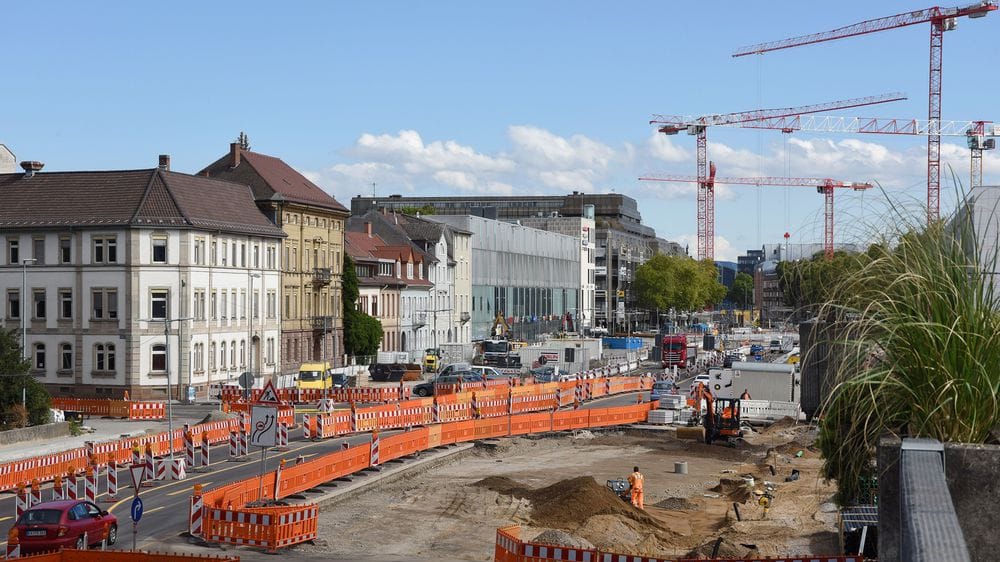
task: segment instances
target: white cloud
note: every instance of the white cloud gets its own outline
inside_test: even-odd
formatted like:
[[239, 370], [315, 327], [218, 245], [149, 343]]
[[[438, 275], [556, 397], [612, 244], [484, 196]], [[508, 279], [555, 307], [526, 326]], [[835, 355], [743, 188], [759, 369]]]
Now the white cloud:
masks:
[[679, 145], [674, 143], [671, 136], [659, 133], [654, 133], [647, 139], [647, 151], [649, 155], [656, 159], [673, 163], [693, 161], [694, 157], [692, 152]]
[[[737, 250], [730, 242], [727, 238], [716, 235], [714, 238], [714, 252], [715, 260], [720, 261], [736, 261], [738, 255], [742, 254], [744, 250]], [[697, 253], [698, 247], [696, 234], [682, 234], [671, 238], [671, 240], [678, 242], [682, 247], [687, 246], [689, 255], [693, 258], [697, 258]]]

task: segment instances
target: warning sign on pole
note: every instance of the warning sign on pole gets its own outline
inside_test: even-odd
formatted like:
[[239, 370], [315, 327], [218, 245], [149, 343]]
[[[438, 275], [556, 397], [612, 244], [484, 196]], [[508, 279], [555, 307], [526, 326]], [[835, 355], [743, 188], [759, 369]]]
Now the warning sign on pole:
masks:
[[271, 381], [268, 381], [259, 397], [256, 401], [256, 403], [265, 404], [280, 404], [281, 402], [278, 397], [276, 390]]

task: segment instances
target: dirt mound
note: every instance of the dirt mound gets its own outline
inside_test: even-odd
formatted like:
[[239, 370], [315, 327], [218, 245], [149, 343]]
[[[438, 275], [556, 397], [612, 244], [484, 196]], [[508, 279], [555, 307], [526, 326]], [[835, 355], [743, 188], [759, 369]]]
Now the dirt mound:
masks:
[[234, 418], [238, 417], [238, 414], [234, 413], [224, 412], [213, 410], [204, 417], [198, 424], [203, 424], [218, 421], [223, 421]]
[[693, 510], [698, 509], [698, 505], [685, 498], [671, 497], [656, 503], [652, 505], [655, 507], [670, 510]]
[[545, 544], [560, 546], [564, 546], [572, 548], [594, 548], [593, 544], [586, 540], [557, 529], [549, 529], [536, 536], [531, 542]]
[[720, 537], [703, 544], [695, 549], [687, 553], [683, 558], [710, 558], [714, 557], [723, 558], [738, 558], [756, 554], [756, 550], [732, 542], [722, 537]]
[[730, 478], [722, 477], [718, 485], [712, 488], [711, 491], [717, 492], [725, 495], [732, 500], [738, 502], [742, 503], [747, 501], [751, 495], [746, 482], [743, 478]]
[[514, 496], [520, 498], [527, 498], [531, 489], [524, 486], [509, 478], [500, 476], [491, 476], [473, 483], [474, 485], [486, 488], [501, 494]]
[[790, 416], [786, 416], [777, 420], [769, 426], [764, 429], [759, 433], [763, 435], [769, 435], [797, 426], [797, 421]]

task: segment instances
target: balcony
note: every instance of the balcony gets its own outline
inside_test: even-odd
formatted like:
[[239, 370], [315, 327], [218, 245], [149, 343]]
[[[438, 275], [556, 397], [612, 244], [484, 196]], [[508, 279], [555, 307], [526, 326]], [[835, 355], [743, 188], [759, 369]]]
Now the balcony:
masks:
[[329, 268], [314, 268], [312, 281], [314, 285], [321, 286], [329, 285], [331, 283], [332, 275], [332, 270]]
[[412, 326], [416, 329], [425, 326], [427, 323], [427, 312], [419, 312], [412, 315]]
[[315, 316], [311, 318], [313, 331], [331, 331], [334, 327], [334, 316]]
[[460, 317], [461, 323], [465, 324], [465, 323], [469, 322], [471, 318], [471, 314], [468, 312], [461, 312]]
[[595, 276], [606, 276], [607, 274], [607, 267], [605, 266], [595, 266], [594, 270]]

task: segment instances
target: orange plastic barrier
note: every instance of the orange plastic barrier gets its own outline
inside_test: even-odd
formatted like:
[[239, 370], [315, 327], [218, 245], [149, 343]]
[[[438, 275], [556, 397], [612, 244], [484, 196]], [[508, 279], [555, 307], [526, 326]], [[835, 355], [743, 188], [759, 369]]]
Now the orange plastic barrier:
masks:
[[[402, 393], [400, 387], [360, 387], [358, 388], [336, 389], [307, 389], [289, 388], [277, 389], [278, 398], [283, 402], [290, 403], [315, 403], [324, 398], [328, 398], [338, 402], [386, 402], [403, 400], [409, 397], [409, 389], [404, 389]], [[223, 388], [221, 395], [222, 402], [237, 402], [244, 401], [243, 390], [236, 388]], [[250, 402], [257, 400], [263, 391], [259, 389], [254, 389], [248, 393]]]
[[318, 507], [315, 503], [303, 506], [248, 508], [236, 510], [214, 509], [206, 509], [203, 526], [204, 539], [211, 541], [246, 546], [254, 546], [266, 548], [270, 552], [275, 552], [279, 548], [289, 546], [317, 538]]
[[520, 538], [520, 526], [516, 525], [498, 528], [494, 556], [494, 562], [561, 562], [565, 561], [624, 562], [766, 562], [863, 562], [860, 556], [827, 556], [801, 555], [773, 558], [746, 558], [676, 559], [656, 558], [627, 554], [609, 552], [596, 549], [576, 548], [523, 541]]
[[134, 419], [163, 419], [165, 415], [165, 402], [135, 402], [124, 400], [67, 398], [52, 398], [52, 408], [79, 413], [90, 416], [95, 416]]
[[[286, 424], [289, 428], [295, 426], [295, 411], [294, 406], [288, 405], [278, 405], [278, 422]], [[245, 414], [250, 415], [253, 404], [241, 401], [236, 402], [223, 402], [222, 407], [223, 411], [228, 412]]]
[[61, 551], [32, 555], [26, 555], [19, 558], [32, 562], [239, 562], [240, 558], [236, 556], [154, 553], [139, 551], [62, 550]]

